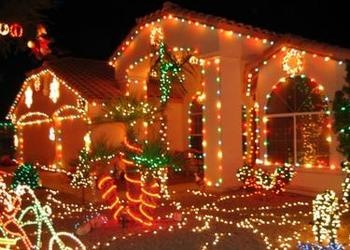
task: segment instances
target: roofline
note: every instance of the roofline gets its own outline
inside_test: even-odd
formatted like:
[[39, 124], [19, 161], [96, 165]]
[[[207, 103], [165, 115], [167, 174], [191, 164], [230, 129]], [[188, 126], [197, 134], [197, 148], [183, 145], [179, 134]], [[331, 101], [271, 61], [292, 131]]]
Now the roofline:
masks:
[[[304, 51], [307, 53], [320, 56], [321, 57], [328, 58], [337, 61], [341, 63], [347, 61], [350, 57], [350, 50], [341, 48], [335, 51], [332, 51], [326, 47], [324, 47], [328, 45], [324, 44], [320, 49], [321, 43], [316, 43], [314, 47], [309, 41], [305, 44], [302, 39], [299, 39], [298, 43], [286, 37], [285, 39], [282, 39], [269, 48], [257, 59], [251, 62], [247, 63], [245, 67], [245, 71], [249, 73], [253, 71], [256, 68], [263, 64], [263, 63], [274, 55], [278, 53], [285, 48], [292, 48], [297, 50]], [[324, 49], [331, 51], [332, 53], [324, 53]]]
[[[48, 73], [56, 77], [69, 88], [71, 88], [62, 77], [56, 74], [49, 66], [44, 64], [38, 68], [30, 71], [26, 73], [26, 77], [21, 87], [19, 92], [17, 94], [14, 101], [10, 107], [9, 111], [5, 117], [5, 119], [12, 119], [11, 117], [18, 105], [20, 99], [24, 92], [29, 80], [36, 75], [42, 74], [44, 73]], [[79, 97], [89, 102], [89, 98], [84, 97], [80, 92], [74, 89], [74, 90]]]
[[235, 22], [231, 20], [186, 9], [170, 2], [165, 2], [162, 9], [158, 10], [136, 20], [136, 24], [125, 38], [120, 44], [109, 59], [109, 64], [113, 66], [118, 57], [121, 55], [122, 51], [125, 51], [132, 41], [139, 33], [138, 31], [140, 27], [153, 22], [158, 22], [163, 19], [172, 18], [179, 18], [188, 19], [195, 23], [197, 22], [203, 25], [211, 26], [215, 28], [227, 31], [232, 31], [239, 34], [248, 35], [264, 39], [271, 40], [278, 43], [284, 43], [289, 47], [304, 47], [301, 50], [315, 51], [317, 54], [343, 60], [350, 59], [350, 49], [343, 48], [339, 46], [329, 44], [313, 40], [290, 34], [280, 34], [264, 29], [259, 28], [241, 23]]

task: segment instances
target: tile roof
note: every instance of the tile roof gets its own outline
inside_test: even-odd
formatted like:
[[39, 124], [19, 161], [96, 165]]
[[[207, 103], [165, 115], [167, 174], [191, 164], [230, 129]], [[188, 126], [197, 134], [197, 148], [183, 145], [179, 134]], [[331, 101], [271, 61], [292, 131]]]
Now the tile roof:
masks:
[[55, 73], [60, 79], [77, 91], [85, 98], [89, 100], [107, 100], [122, 94], [117, 81], [115, 80], [113, 68], [109, 67], [104, 61], [67, 57], [58, 59], [47, 61], [38, 69], [34, 71], [40, 71], [44, 69], [48, 69]]
[[195, 22], [203, 23], [210, 26], [214, 26], [217, 28], [227, 30], [231, 30], [237, 33], [248, 34], [252, 36], [271, 40], [277, 42], [285, 43], [290, 46], [303, 47], [307, 49], [310, 48], [320, 54], [342, 60], [350, 58], [350, 50], [337, 46], [308, 39], [302, 37], [289, 34], [280, 34], [270, 31], [230, 20], [224, 18], [206, 14], [199, 12], [186, 9], [181, 7], [176, 4], [169, 2], [164, 2], [163, 8], [143, 17], [137, 19], [137, 23], [124, 40], [117, 48], [110, 58], [111, 61], [117, 57], [117, 53], [129, 46], [130, 42], [130, 38], [134, 36], [134, 34], [138, 27], [151, 22], [168, 15], [181, 18], [189, 19]]

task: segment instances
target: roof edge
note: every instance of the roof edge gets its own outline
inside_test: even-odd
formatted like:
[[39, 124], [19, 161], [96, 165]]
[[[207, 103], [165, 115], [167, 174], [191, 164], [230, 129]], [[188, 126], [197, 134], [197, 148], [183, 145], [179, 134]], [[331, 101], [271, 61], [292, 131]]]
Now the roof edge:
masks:
[[[136, 23], [122, 42], [118, 45], [116, 50], [112, 54], [109, 59], [109, 64], [113, 66], [116, 60], [129, 45], [138, 33], [137, 31], [139, 27], [147, 23], [156, 21], [157, 19], [166, 17], [170, 15], [177, 17], [182, 17], [197, 22], [211, 26], [215, 26], [216, 28], [243, 34], [247, 34], [258, 37], [271, 40], [282, 43], [291, 44], [292, 47], [300, 47], [302, 46], [310, 48], [312, 46], [317, 46], [318, 50], [322, 50], [322, 52], [317, 54], [327, 54], [327, 56], [345, 59], [350, 59], [350, 49], [345, 48], [335, 45], [314, 40], [291, 34], [283, 34], [241, 23], [221, 17], [211, 15], [191, 10], [184, 8], [179, 5], [172, 2], [164, 2], [162, 8], [142, 17], [136, 19]], [[325, 53], [325, 51], [329, 51], [329, 53]]]

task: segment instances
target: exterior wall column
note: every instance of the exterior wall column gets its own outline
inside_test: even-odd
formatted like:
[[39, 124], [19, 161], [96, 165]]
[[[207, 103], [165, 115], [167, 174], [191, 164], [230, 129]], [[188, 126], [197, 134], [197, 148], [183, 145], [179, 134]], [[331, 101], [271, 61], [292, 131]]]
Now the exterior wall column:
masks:
[[61, 125], [61, 120], [59, 119], [54, 119], [53, 124], [54, 124], [55, 136], [55, 158], [54, 163], [58, 168], [62, 168], [63, 163], [62, 160], [62, 144]]
[[241, 186], [236, 177], [236, 171], [243, 165], [242, 150], [242, 123], [241, 119], [242, 101], [241, 83], [242, 81], [240, 60], [236, 59], [220, 57], [208, 58], [204, 78], [205, 84], [204, 88], [205, 92], [204, 125], [204, 138], [203, 145], [205, 169], [205, 176], [207, 185], [210, 186], [227, 188], [228, 187], [232, 188]]
[[243, 103], [242, 99], [242, 81], [243, 83], [242, 75], [241, 62], [240, 58], [234, 58], [222, 57], [220, 60], [221, 85], [222, 125], [222, 148], [223, 156], [222, 163], [223, 187], [230, 187], [234, 188], [242, 186], [241, 185], [236, 176], [237, 169], [243, 166], [242, 141], [242, 107]]
[[21, 165], [24, 161], [24, 154], [23, 150], [24, 146], [23, 137], [23, 126], [17, 124], [16, 128], [16, 132], [15, 134], [17, 137], [17, 142], [18, 144], [16, 148], [16, 156], [17, 160]]
[[218, 132], [218, 128], [220, 127], [220, 120], [217, 116], [221, 117], [221, 112], [217, 108], [218, 96], [217, 94], [220, 87], [219, 83], [217, 82], [218, 78], [218, 70], [219, 64], [214, 63], [220, 60], [216, 57], [212, 57], [206, 60], [205, 71], [203, 82], [204, 80], [204, 89], [205, 97], [203, 109], [203, 143], [205, 178], [206, 184], [209, 186], [220, 186], [222, 179], [222, 172], [220, 169], [222, 168], [221, 161], [221, 157], [218, 157], [221, 151], [221, 147], [219, 143], [221, 144], [220, 136]]

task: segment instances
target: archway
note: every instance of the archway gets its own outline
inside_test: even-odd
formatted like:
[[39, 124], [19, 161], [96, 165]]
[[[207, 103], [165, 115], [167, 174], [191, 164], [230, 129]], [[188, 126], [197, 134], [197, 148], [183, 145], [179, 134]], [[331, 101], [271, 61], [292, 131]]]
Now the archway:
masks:
[[283, 163], [287, 162], [293, 164], [308, 167], [315, 166], [329, 166], [329, 115], [327, 98], [322, 93], [323, 87], [305, 76], [301, 75], [281, 79], [279, 83], [274, 86], [272, 91], [268, 98], [265, 110], [266, 114], [264, 118], [266, 125], [266, 142], [265, 140], [266, 152], [265, 156], [271, 163]]

